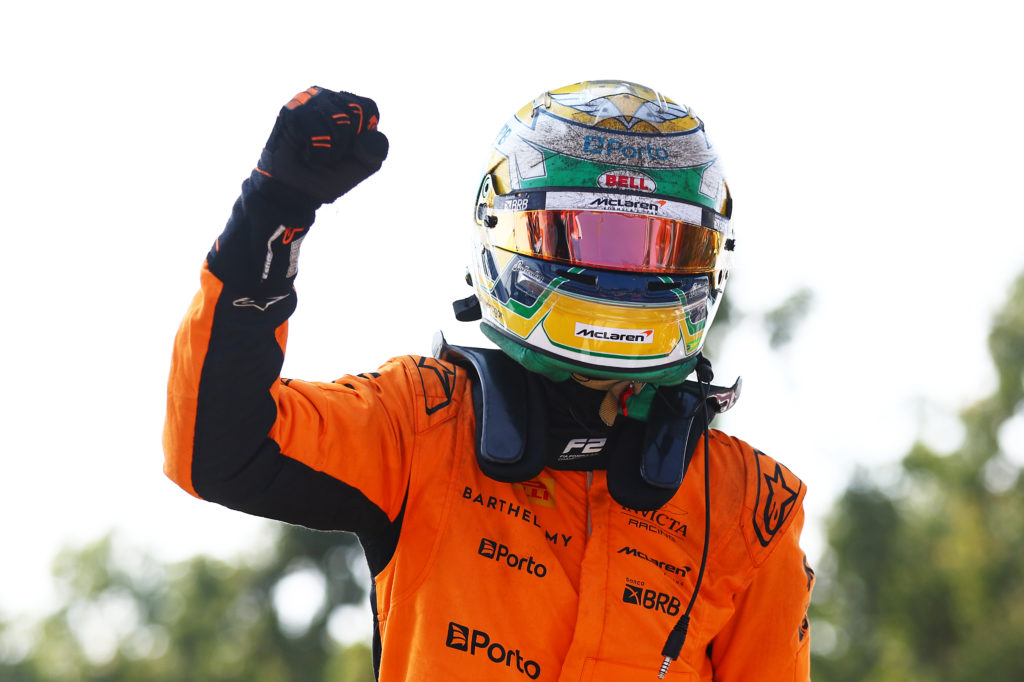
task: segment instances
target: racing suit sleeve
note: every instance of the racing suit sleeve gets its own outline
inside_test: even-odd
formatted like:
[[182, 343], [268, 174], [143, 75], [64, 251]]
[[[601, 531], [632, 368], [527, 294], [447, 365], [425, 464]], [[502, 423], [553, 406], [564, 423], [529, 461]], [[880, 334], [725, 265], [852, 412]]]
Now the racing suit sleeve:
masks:
[[298, 243], [313, 221], [314, 210], [273, 195], [273, 185], [255, 182], [255, 175], [246, 181], [226, 228], [211, 251], [201, 272], [201, 285], [179, 329], [172, 358], [164, 433], [165, 473], [190, 494], [241, 511], [319, 529], [343, 529], [361, 533], [394, 521], [400, 514], [410, 470], [410, 441], [415, 430], [407, 405], [413, 389], [401, 361], [393, 361], [371, 376], [347, 377], [332, 385], [279, 379], [287, 333], [287, 319], [297, 305], [293, 283]]
[[762, 565], [757, 568], [752, 583], [734, 599], [735, 612], [727, 625], [714, 639], [710, 653], [717, 682], [747, 682], [751, 680], [766, 682], [808, 682], [810, 665], [809, 629], [806, 615], [815, 576], [798, 544], [804, 517], [802, 507], [794, 511], [794, 517], [785, 533], [773, 539], [774, 549]]

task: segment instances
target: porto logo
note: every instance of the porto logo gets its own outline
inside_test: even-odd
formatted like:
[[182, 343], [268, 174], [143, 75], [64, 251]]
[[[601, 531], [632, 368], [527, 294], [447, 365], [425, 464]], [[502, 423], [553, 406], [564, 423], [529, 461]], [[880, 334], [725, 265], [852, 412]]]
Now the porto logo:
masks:
[[469, 647], [469, 628], [450, 621], [446, 645], [447, 647], [463, 651], [468, 651]]
[[653, 342], [653, 330], [636, 330], [601, 327], [578, 322], [575, 325], [574, 336], [581, 338], [587, 338], [605, 341], [613, 341], [622, 343], [649, 344]]
[[586, 135], [583, 143], [582, 151], [587, 154], [610, 157], [614, 160], [641, 161], [667, 161], [671, 153], [664, 147], [655, 147], [649, 142], [644, 142], [633, 143], [633, 140], [619, 137], [596, 135]]
[[490, 635], [486, 632], [453, 622], [449, 622], [446, 643], [448, 648], [467, 653], [472, 656], [480, 654], [485, 655], [489, 661], [495, 664], [501, 664], [510, 669], [514, 667], [519, 673], [524, 674], [531, 679], [537, 679], [540, 675], [541, 669], [539, 664], [535, 661], [526, 659], [519, 649], [512, 649], [498, 642], [492, 642]]
[[638, 606], [650, 610], [660, 611], [670, 616], [676, 616], [679, 612], [681, 604], [679, 598], [654, 590], [645, 588], [643, 581], [627, 579], [624, 589], [622, 601], [627, 604]]
[[547, 572], [546, 566], [535, 561], [534, 556], [522, 557], [511, 552], [508, 546], [487, 538], [481, 538], [477, 553], [483, 557], [506, 565], [510, 568], [541, 578], [545, 576]]
[[609, 189], [624, 189], [635, 190], [643, 192], [655, 192], [657, 188], [656, 182], [649, 176], [643, 173], [636, 171], [620, 169], [605, 172], [598, 177], [597, 184], [599, 187]]

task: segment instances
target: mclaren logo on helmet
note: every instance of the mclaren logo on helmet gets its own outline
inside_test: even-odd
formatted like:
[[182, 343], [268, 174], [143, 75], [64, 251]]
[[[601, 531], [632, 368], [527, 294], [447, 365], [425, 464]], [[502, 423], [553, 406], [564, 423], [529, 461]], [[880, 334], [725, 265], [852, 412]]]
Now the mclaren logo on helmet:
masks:
[[581, 338], [588, 338], [597, 340], [639, 344], [648, 344], [653, 342], [653, 329], [639, 330], [622, 329], [594, 326], [583, 323], [576, 322], [574, 336]]
[[597, 209], [636, 213], [653, 213], [657, 214], [660, 209], [666, 202], [662, 201], [639, 201], [635, 200], [606, 197], [600, 197], [590, 202], [589, 207]]

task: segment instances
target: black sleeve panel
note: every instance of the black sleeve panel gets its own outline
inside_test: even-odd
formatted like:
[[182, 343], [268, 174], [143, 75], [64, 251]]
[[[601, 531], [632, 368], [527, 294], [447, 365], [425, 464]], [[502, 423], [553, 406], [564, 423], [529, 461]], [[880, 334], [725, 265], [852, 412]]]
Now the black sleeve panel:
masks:
[[383, 537], [392, 538], [397, 543], [397, 529], [386, 514], [355, 488], [326, 474], [315, 471], [298, 461], [281, 454], [274, 442], [267, 438], [234, 477], [196, 486], [198, 493], [204, 498], [247, 513], [321, 530], [346, 530], [358, 533], [366, 546], [368, 540], [385, 559], [379, 565], [385, 565], [394, 551], [394, 545], [386, 542], [379, 546]]
[[[285, 220], [297, 219], [295, 226], [313, 218], [285, 208], [255, 190], [251, 180], [244, 183], [242, 195], [236, 203], [228, 225], [208, 259], [211, 272], [225, 284], [215, 306], [208, 347], [201, 371], [197, 398], [192, 465], [192, 484], [198, 496], [243, 512], [323, 530], [349, 530], [368, 535], [385, 532], [388, 537], [396, 535], [386, 514], [357, 489], [281, 453], [279, 445], [268, 436], [278, 417], [278, 410], [270, 389], [278, 381], [284, 355], [277, 332], [296, 308], [296, 297], [285, 269], [289, 262], [288, 253], [274, 254], [270, 277], [261, 279], [268, 258], [269, 241]], [[394, 550], [384, 547], [384, 555]]]

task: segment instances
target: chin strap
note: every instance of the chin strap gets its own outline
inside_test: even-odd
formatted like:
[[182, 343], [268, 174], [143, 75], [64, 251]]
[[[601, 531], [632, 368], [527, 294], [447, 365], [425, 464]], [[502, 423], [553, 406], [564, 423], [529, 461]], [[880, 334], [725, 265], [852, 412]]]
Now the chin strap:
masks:
[[638, 395], [643, 391], [647, 384], [630, 380], [594, 379], [578, 374], [573, 374], [571, 378], [585, 387], [606, 392], [599, 409], [599, 415], [603, 423], [607, 426], [612, 426], [620, 412], [625, 416], [629, 416], [628, 400], [634, 395]]

